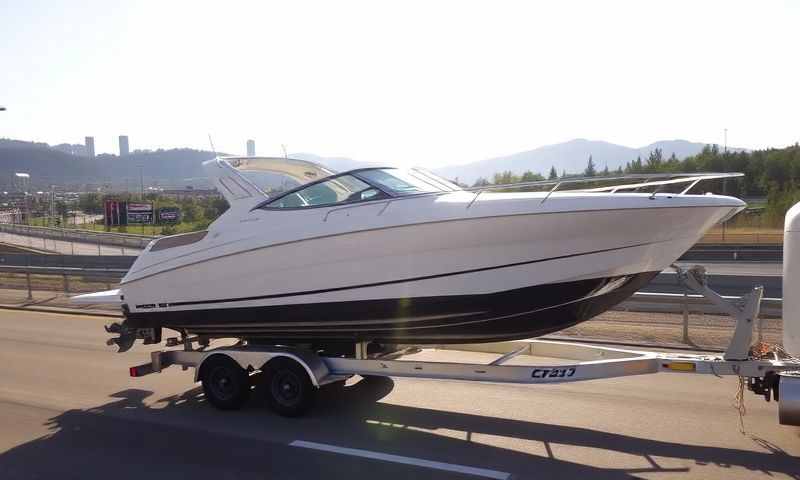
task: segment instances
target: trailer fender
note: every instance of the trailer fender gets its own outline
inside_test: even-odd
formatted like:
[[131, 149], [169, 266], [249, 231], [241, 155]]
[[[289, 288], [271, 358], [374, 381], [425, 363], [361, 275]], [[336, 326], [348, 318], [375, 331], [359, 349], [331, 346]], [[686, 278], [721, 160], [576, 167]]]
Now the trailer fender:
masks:
[[198, 362], [194, 377], [195, 382], [200, 380], [203, 366], [207, 359], [215, 355], [223, 355], [228, 357], [235, 361], [244, 369], [248, 371], [259, 371], [261, 367], [274, 358], [279, 357], [286, 357], [291, 359], [302, 365], [310, 377], [312, 384], [316, 387], [320, 387], [322, 382], [329, 374], [329, 370], [321, 358], [310, 352], [296, 350], [290, 351], [277, 349], [275, 350], [231, 350], [211, 351]]

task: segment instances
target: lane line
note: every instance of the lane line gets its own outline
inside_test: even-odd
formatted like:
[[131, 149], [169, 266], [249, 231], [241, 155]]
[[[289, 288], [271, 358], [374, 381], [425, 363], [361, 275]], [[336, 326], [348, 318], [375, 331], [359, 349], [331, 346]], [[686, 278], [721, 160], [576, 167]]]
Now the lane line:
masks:
[[295, 440], [289, 444], [291, 446], [319, 450], [334, 453], [409, 465], [419, 466], [428, 468], [472, 475], [501, 480], [507, 480], [511, 477], [510, 473], [455, 464], [432, 461], [410, 457], [382, 453], [359, 449], [341, 447], [333, 445], [299, 440]]

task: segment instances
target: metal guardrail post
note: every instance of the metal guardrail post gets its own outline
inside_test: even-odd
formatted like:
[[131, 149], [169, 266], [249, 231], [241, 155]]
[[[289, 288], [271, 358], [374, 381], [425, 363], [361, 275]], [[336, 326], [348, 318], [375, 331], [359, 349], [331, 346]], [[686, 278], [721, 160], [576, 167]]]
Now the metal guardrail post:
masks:
[[689, 335], [689, 317], [688, 296], [688, 292], [686, 287], [684, 284], [683, 307], [683, 338], [682, 340], [684, 344], [690, 344]]
[[101, 250], [100, 236], [96, 236], [98, 252], [98, 255], [102, 255]]
[[69, 282], [69, 277], [67, 273], [64, 273], [63, 277], [64, 287], [64, 292], [65, 294], [69, 294], [70, 293], [69, 288], [70, 287]]
[[26, 255], [26, 267], [27, 265], [26, 278], [27, 288], [28, 294], [27, 298], [30, 302], [31, 301], [33, 300], [32, 291], [31, 279], [30, 275], [30, 255]]

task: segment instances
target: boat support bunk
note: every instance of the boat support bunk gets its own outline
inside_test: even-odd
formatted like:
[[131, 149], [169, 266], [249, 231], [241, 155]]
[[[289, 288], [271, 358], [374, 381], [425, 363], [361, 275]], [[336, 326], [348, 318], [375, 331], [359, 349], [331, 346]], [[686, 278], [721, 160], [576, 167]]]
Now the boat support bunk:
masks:
[[[206, 400], [219, 409], [235, 409], [243, 405], [252, 389], [250, 375], [261, 370], [267, 399], [277, 413], [287, 416], [303, 415], [312, 405], [316, 390], [323, 385], [343, 382], [353, 375], [402, 377], [527, 384], [551, 384], [666, 372], [689, 374], [729, 375], [741, 377], [751, 392], [778, 401], [779, 423], [786, 425], [800, 425], [800, 360], [787, 356], [780, 358], [776, 353], [769, 358], [756, 357], [751, 351], [753, 325], [758, 316], [763, 289], [757, 286], [743, 298], [743, 305], [737, 305], [725, 299], [706, 285], [702, 267], [687, 269], [678, 268], [679, 276], [687, 286], [701, 294], [735, 319], [736, 325], [730, 344], [723, 355], [693, 354], [631, 350], [563, 341], [537, 340], [518, 342], [520, 346], [487, 364], [455, 363], [403, 360], [403, 355], [420, 351], [413, 347], [401, 348], [386, 354], [368, 354], [366, 343], [355, 343], [353, 357], [322, 356], [303, 348], [282, 346], [250, 345], [242, 340], [234, 346], [211, 348], [207, 339], [194, 337], [168, 339], [167, 346], [184, 346], [180, 349], [152, 352], [150, 362], [130, 368], [130, 376], [137, 377], [157, 373], [173, 365], [195, 368], [195, 381], [202, 381]], [[509, 360], [521, 354], [574, 361], [574, 363], [544, 365], [506, 365]]]

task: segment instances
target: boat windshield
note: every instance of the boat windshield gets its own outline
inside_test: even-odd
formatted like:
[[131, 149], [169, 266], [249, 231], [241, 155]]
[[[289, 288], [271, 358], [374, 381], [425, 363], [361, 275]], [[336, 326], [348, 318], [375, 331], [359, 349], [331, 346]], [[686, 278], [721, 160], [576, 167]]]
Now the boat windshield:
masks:
[[266, 204], [266, 208], [299, 208], [331, 205], [339, 203], [362, 201], [381, 198], [385, 194], [355, 176], [349, 175], [341, 175], [321, 182], [312, 184], [304, 188], [285, 194]]
[[358, 171], [358, 176], [383, 190], [395, 195], [403, 196], [424, 193], [445, 192], [461, 190], [457, 185], [423, 169], [417, 168], [405, 169], [389, 168]]

